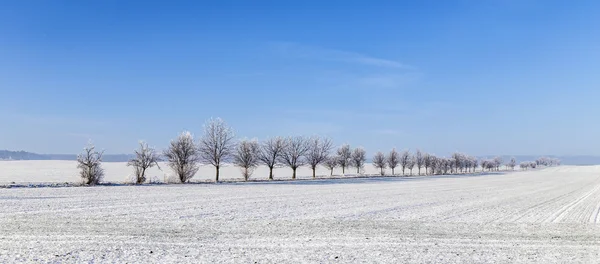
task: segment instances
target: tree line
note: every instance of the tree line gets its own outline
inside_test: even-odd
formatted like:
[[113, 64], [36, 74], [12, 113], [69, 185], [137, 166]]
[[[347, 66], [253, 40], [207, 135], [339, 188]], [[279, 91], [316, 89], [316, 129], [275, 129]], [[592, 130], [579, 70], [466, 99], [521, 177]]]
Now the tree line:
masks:
[[[126, 164], [134, 169], [135, 184], [141, 184], [147, 181], [147, 170], [155, 166], [160, 168], [159, 161], [165, 161], [167, 165], [175, 174], [179, 182], [184, 183], [189, 182], [200, 168], [200, 164], [211, 164], [215, 169], [215, 182], [219, 182], [220, 168], [226, 163], [230, 162], [241, 169], [244, 180], [248, 181], [257, 167], [264, 164], [269, 170], [268, 180], [274, 180], [273, 169], [279, 166], [289, 167], [292, 171], [292, 180], [296, 179], [296, 172], [299, 167], [308, 166], [312, 171], [312, 177], [316, 179], [316, 171], [319, 165], [327, 168], [332, 176], [336, 168], [340, 168], [344, 176], [347, 169], [355, 168], [357, 174], [363, 173], [367, 158], [366, 151], [360, 147], [352, 149], [347, 143], [334, 150], [334, 145], [331, 138], [294, 136], [290, 137], [273, 137], [260, 142], [256, 140], [244, 139], [236, 142], [233, 130], [221, 118], [206, 121], [202, 137], [196, 141], [190, 132], [185, 131], [172, 140], [166, 150], [159, 152], [142, 141], [134, 152], [134, 157]], [[514, 157], [504, 165], [501, 157], [483, 160], [461, 153], [455, 153], [448, 157], [440, 157], [417, 150], [413, 154], [406, 150], [399, 152], [394, 148], [388, 153], [378, 152], [371, 158], [372, 165], [379, 170], [381, 176], [386, 175], [389, 168], [392, 176], [396, 176], [396, 169], [400, 168], [403, 176], [408, 171], [413, 176], [413, 170], [417, 170], [417, 175], [436, 175], [466, 173], [475, 173], [478, 167], [483, 171], [499, 171], [502, 165], [514, 170], [516, 163]], [[92, 185], [100, 183], [105, 175], [101, 165], [103, 152], [97, 151], [94, 145], [90, 144], [77, 157], [77, 166], [80, 170], [80, 174], [85, 184]], [[553, 166], [561, 164], [557, 159], [541, 158], [531, 163], [520, 163], [521, 168], [534, 168], [538, 166]]]

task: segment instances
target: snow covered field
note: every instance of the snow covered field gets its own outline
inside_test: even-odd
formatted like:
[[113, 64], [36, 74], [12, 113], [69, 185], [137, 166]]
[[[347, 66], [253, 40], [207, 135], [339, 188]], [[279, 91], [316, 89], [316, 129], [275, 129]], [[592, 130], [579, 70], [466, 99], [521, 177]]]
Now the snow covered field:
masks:
[[[0, 161], [0, 185], [7, 184], [12, 182], [19, 183], [77, 183], [81, 182], [76, 161]], [[127, 167], [126, 162], [104, 162], [102, 165], [106, 175], [104, 179], [105, 182], [117, 183], [132, 182], [133, 168]], [[153, 167], [147, 172], [147, 176], [151, 179], [162, 182], [166, 179], [173, 176], [172, 170], [168, 167], [166, 163], [162, 162], [158, 165], [162, 168]], [[230, 165], [225, 165], [221, 170], [220, 180], [242, 180], [243, 178], [240, 168]], [[195, 181], [214, 181], [215, 175], [215, 167], [208, 165], [203, 165], [192, 180]], [[292, 175], [292, 170], [287, 167], [281, 167], [274, 170], [275, 179], [291, 179]], [[269, 172], [267, 166], [259, 166], [250, 179], [268, 179]], [[312, 178], [312, 171], [305, 166], [298, 169], [298, 178]], [[366, 164], [364, 169], [366, 174], [377, 174], [380, 172], [370, 164]], [[330, 171], [320, 166], [317, 170], [317, 175], [327, 177], [330, 175]], [[356, 174], [356, 168], [350, 168], [346, 170], [346, 174]], [[341, 175], [342, 169], [338, 168], [333, 172], [337, 175]], [[397, 167], [396, 174], [401, 174], [401, 170]], [[417, 174], [417, 169], [413, 169], [413, 173]], [[407, 175], [410, 172], [406, 170]], [[391, 170], [387, 171], [391, 174]]]
[[[600, 167], [577, 167], [563, 166], [534, 171], [478, 176], [456, 176], [354, 179], [259, 183], [122, 186], [0, 189], [0, 263], [23, 262], [212, 263], [219, 262], [250, 263], [371, 263], [375, 262], [398, 263], [556, 263], [593, 263], [600, 260]], [[8, 179], [6, 167], [2, 167], [2, 181], [32, 181], [40, 178]], [[24, 168], [13, 170], [9, 175], [33, 175]]]

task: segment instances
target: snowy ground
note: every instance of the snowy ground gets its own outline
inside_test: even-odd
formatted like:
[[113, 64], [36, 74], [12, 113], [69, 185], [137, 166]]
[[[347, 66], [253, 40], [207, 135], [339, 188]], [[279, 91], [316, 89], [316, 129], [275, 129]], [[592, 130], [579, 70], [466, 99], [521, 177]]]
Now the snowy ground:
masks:
[[457, 176], [355, 179], [260, 183], [77, 187], [0, 189], [0, 263], [23, 262], [209, 263], [222, 262], [245, 263], [371, 263], [376, 262], [401, 263], [596, 263], [600, 258], [600, 167], [575, 167], [563, 166], [536, 171], [478, 176]]

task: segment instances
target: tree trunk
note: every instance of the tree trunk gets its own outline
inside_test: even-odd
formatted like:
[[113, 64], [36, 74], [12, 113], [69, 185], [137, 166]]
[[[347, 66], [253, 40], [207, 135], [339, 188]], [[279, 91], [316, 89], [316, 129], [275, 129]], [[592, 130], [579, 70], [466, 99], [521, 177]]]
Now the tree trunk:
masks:
[[296, 168], [292, 168], [293, 170], [292, 180], [295, 180], [296, 178]]
[[330, 176], [333, 176], [333, 171], [334, 171], [333, 167], [330, 171]]
[[273, 167], [269, 167], [269, 180], [273, 180]]
[[392, 176], [395, 176], [395, 171], [394, 173], [395, 168], [392, 168]]
[[316, 177], [316, 167], [314, 167], [312, 168], [313, 174], [313, 179], [317, 178]]
[[419, 166], [418, 170], [418, 174], [420, 177], [421, 173], [420, 170], [421, 168]]
[[384, 172], [382, 167], [381, 170], [381, 176], [384, 176]]
[[219, 166], [216, 166], [216, 175], [215, 182], [219, 182]]
[[345, 168], [346, 167], [342, 166], [342, 174], [345, 174]]
[[405, 171], [404, 166], [402, 170], [402, 175], [405, 175]]
[[357, 167], [357, 174], [360, 174], [360, 168]]

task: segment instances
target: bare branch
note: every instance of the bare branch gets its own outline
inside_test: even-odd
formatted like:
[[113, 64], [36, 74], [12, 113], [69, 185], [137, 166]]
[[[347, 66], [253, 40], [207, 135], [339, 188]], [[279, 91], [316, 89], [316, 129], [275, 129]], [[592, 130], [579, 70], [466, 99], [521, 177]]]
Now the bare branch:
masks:
[[360, 148], [356, 148], [352, 153], [352, 157], [351, 161], [353, 166], [356, 168], [357, 168], [357, 173], [360, 173], [361, 169], [363, 169], [364, 165], [366, 161], [366, 152], [363, 148], [359, 147]]
[[258, 157], [259, 161], [266, 165], [269, 169], [269, 179], [273, 181], [273, 171], [274, 167], [278, 165], [279, 161], [279, 157], [285, 145], [285, 140], [280, 137], [273, 137], [275, 138], [270, 138], [263, 142], [260, 146], [260, 151]]
[[247, 181], [251, 175], [254, 168], [258, 166], [259, 143], [255, 140], [242, 140], [237, 146], [233, 155], [233, 160], [235, 165], [241, 167], [244, 178]]
[[199, 150], [200, 156], [203, 161], [212, 165], [216, 168], [216, 176], [215, 181], [219, 182], [219, 170], [222, 163], [227, 161], [227, 159], [231, 157], [234, 147], [234, 134], [231, 128], [220, 118], [211, 119], [206, 122], [204, 126], [204, 134], [199, 143]]
[[145, 174], [147, 169], [157, 166], [160, 170], [160, 166], [158, 165], [159, 157], [155, 150], [155, 149], [149, 147], [147, 143], [143, 141], [139, 141], [140, 148], [134, 151], [136, 156], [136, 157], [130, 160], [126, 165], [134, 167], [135, 173], [135, 177], [136, 184], [140, 184], [145, 182], [147, 178]]
[[194, 142], [193, 136], [190, 132], [184, 131], [179, 135], [177, 139], [171, 141], [169, 148], [163, 152], [168, 161], [169, 167], [175, 171], [181, 183], [188, 182], [195, 174], [199, 170], [198, 163], [200, 160], [200, 154], [197, 147]]
[[307, 143], [308, 145], [308, 150], [306, 154], [306, 159], [308, 164], [311, 168], [313, 173], [313, 178], [317, 177], [316, 176], [316, 170], [317, 166], [323, 163], [327, 159], [330, 152], [333, 146], [332, 140], [328, 138], [322, 139], [316, 136], [309, 139]]
[[80, 175], [84, 181], [85, 184], [90, 185], [94, 185], [98, 184], [102, 180], [104, 175], [104, 171], [101, 166], [103, 151], [99, 152], [95, 150], [95, 147], [90, 141], [82, 153], [77, 156], [77, 166], [80, 170]]
[[372, 162], [374, 167], [380, 169], [380, 172], [382, 176], [385, 175], [385, 170], [387, 166], [387, 161], [385, 155], [381, 152], [377, 152], [373, 158]]
[[306, 143], [308, 142], [306, 138], [300, 136], [296, 137], [289, 137], [285, 139], [284, 147], [279, 158], [279, 162], [293, 169], [292, 179], [296, 179], [296, 172], [297, 168], [302, 166], [306, 164], [305, 156], [309, 149], [309, 145]]

